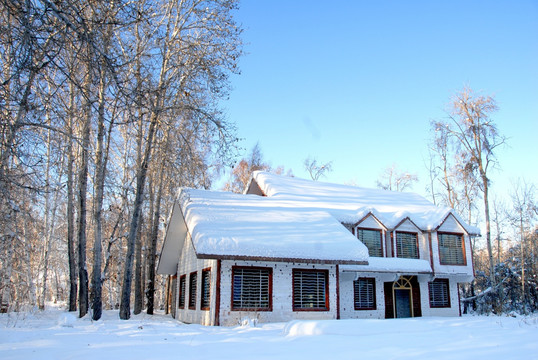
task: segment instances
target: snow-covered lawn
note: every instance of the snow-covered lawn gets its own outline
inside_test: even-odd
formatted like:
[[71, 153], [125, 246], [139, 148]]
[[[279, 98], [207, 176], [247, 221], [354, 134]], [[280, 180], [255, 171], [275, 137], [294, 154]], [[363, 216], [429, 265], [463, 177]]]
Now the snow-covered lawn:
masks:
[[209, 327], [181, 324], [166, 315], [138, 315], [127, 321], [119, 321], [117, 312], [105, 312], [102, 320], [93, 323], [89, 318], [77, 319], [75, 315], [58, 310], [51, 310], [43, 312], [0, 314], [0, 359], [91, 359], [95, 360], [114, 359], [144, 360], [153, 359], [291, 359], [450, 359], [538, 359], [538, 316], [522, 317], [491, 317], [466, 316], [459, 318], [425, 318], [382, 320], [298, 321], [287, 323], [264, 324], [232, 327]]

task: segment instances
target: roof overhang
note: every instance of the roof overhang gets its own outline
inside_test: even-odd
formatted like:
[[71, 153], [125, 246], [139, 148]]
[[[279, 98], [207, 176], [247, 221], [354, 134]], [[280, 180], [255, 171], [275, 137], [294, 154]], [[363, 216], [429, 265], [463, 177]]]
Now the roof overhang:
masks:
[[363, 272], [386, 273], [397, 273], [413, 275], [424, 274], [433, 274], [430, 264], [427, 260], [417, 259], [391, 258], [370, 257], [367, 265], [350, 265], [342, 266], [341, 270], [344, 272]]
[[163, 275], [172, 275], [176, 274], [179, 260], [179, 255], [188, 233], [187, 227], [184, 218], [180, 205], [176, 202], [174, 204], [167, 228], [163, 246], [160, 255], [157, 269], [157, 273]]
[[328, 264], [351, 265], [366, 265], [369, 263], [366, 261], [342, 260], [326, 259], [328, 260], [322, 259], [296, 258], [252, 256], [231, 255], [209, 254], [197, 254], [197, 259], [218, 259], [223, 260], [246, 261], [254, 261], [277, 262], [299, 263], [318, 264]]

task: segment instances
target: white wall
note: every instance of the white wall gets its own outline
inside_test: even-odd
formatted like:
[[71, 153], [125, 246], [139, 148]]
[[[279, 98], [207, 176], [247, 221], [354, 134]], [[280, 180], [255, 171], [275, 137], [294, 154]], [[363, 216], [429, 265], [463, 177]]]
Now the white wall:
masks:
[[[185, 291], [185, 307], [182, 309], [177, 308], [176, 319], [186, 323], [198, 323], [204, 325], [214, 325], [216, 302], [216, 289], [215, 285], [217, 281], [217, 260], [211, 260], [197, 259], [190, 238], [187, 238], [183, 247], [183, 251], [180, 255], [177, 274], [177, 280], [178, 290], [176, 296], [176, 305], [179, 306], [179, 293], [180, 277], [186, 274]], [[211, 304], [209, 310], [200, 310], [201, 293], [202, 269], [211, 268], [211, 273], [210, 300]], [[196, 306], [194, 310], [188, 308], [189, 296], [190, 292], [189, 285], [189, 276], [193, 271], [197, 271], [197, 283]]]
[[[337, 310], [336, 295], [336, 266], [315, 264], [271, 262], [247, 261], [235, 261], [223, 260], [221, 268], [221, 289], [220, 324], [226, 326], [233, 326], [239, 324], [242, 318], [258, 319], [259, 322], [277, 322], [288, 321], [296, 319], [336, 319]], [[268, 267], [272, 268], [272, 311], [261, 311], [255, 312], [231, 311], [232, 266], [245, 266]], [[318, 269], [329, 270], [329, 311], [293, 311], [292, 274], [292, 269]]]
[[460, 316], [459, 306], [458, 289], [457, 281], [449, 278], [450, 307], [446, 308], [430, 308], [429, 301], [429, 291], [427, 282], [419, 282], [421, 295], [422, 311], [422, 316], [440, 316], [444, 317], [453, 316]]
[[[340, 277], [340, 309], [341, 319], [364, 318], [385, 319], [385, 300], [383, 290], [383, 282], [395, 281], [395, 275], [391, 274], [368, 273], [366, 272], [359, 273], [353, 272], [341, 272]], [[375, 278], [376, 302], [376, 310], [354, 310], [354, 296], [353, 281], [359, 277], [364, 278]]]
[[[399, 275], [386, 273], [352, 272], [341, 272], [340, 277], [340, 313], [342, 319], [346, 319], [355, 318], [360, 319], [362, 318], [385, 319], [385, 306], [384, 283], [397, 281]], [[419, 283], [422, 316], [459, 316], [459, 305], [457, 283], [455, 279], [449, 279], [450, 302], [451, 308], [430, 308], [428, 283], [433, 278], [429, 275], [418, 275], [417, 279]], [[354, 310], [354, 300], [353, 281], [359, 277], [364, 278], [376, 278], [376, 310]]]
[[[276, 322], [297, 319], [337, 319], [336, 282], [336, 265], [328, 265], [295, 263], [223, 260], [221, 264], [221, 286], [219, 319], [221, 325], [231, 326], [239, 324], [243, 317], [257, 318], [259, 322]], [[181, 275], [186, 275], [185, 309], [177, 309], [177, 319], [182, 322], [215, 325], [217, 266], [217, 260], [209, 260], [197, 259], [190, 238], [187, 238], [180, 256], [178, 267], [178, 287]], [[269, 267], [273, 269], [273, 285], [272, 312], [244, 312], [231, 310], [231, 284], [232, 266], [248, 266]], [[434, 279], [428, 275], [419, 275], [419, 281], [423, 316], [459, 316], [457, 283], [472, 280], [472, 266], [469, 236], [464, 236], [467, 261], [466, 266], [452, 266], [440, 265], [437, 235], [434, 231], [432, 235], [432, 244], [434, 268], [436, 277], [449, 279], [451, 308], [430, 308], [427, 282]], [[294, 268], [309, 269], [329, 269], [329, 311], [292, 311], [292, 272]], [[361, 273], [360, 276], [376, 278], [376, 310], [354, 310], [353, 301], [353, 281], [358, 277], [356, 273], [340, 272], [340, 318], [385, 318], [385, 303], [382, 283], [397, 280], [397, 274], [373, 273]], [[202, 277], [201, 269], [211, 268], [211, 305], [209, 310], [200, 310], [201, 281]], [[430, 260], [428, 234], [422, 233], [410, 222], [405, 221], [397, 230], [417, 232], [419, 239], [420, 259]], [[189, 290], [189, 274], [194, 271], [198, 272], [197, 281], [196, 310], [188, 309]], [[454, 219], [449, 217], [438, 231], [465, 233]], [[375, 228], [377, 223], [372, 217], [359, 226]], [[179, 290], [176, 297], [176, 304], [179, 303]]]

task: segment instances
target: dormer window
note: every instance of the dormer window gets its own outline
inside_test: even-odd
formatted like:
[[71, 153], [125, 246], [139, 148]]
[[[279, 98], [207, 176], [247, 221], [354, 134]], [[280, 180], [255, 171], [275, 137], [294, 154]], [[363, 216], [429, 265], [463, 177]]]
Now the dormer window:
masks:
[[369, 256], [374, 257], [383, 257], [382, 236], [382, 230], [374, 229], [365, 229], [357, 228], [357, 237], [368, 249]]
[[465, 253], [464, 246], [463, 234], [450, 233], [446, 233], [438, 232], [440, 265], [466, 265]]
[[417, 259], [419, 258], [418, 245], [418, 237], [417, 233], [405, 232], [396, 232], [396, 247], [397, 257], [402, 258], [408, 258]]

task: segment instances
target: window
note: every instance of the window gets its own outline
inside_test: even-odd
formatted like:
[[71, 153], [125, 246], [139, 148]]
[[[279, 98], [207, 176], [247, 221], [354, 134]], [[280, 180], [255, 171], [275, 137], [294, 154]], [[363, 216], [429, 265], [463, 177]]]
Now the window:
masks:
[[210, 268], [202, 270], [201, 295], [201, 309], [204, 310], [209, 310], [210, 306], [210, 287], [211, 271]]
[[196, 307], [196, 302], [197, 282], [197, 272], [194, 272], [190, 274], [189, 279], [189, 309], [195, 309]]
[[401, 232], [396, 232], [397, 257], [402, 258], [412, 258], [419, 259], [418, 248], [418, 238], [417, 233]]
[[368, 248], [369, 256], [376, 257], [383, 257], [382, 238], [382, 231], [375, 229], [357, 229], [357, 236], [360, 241]]
[[328, 270], [309, 270], [295, 269], [293, 272], [293, 311], [300, 311], [308, 310], [313, 311], [324, 311], [329, 310], [328, 285]]
[[443, 265], [466, 265], [463, 236], [462, 234], [444, 233], [438, 233], [440, 263]]
[[375, 285], [375, 278], [359, 278], [353, 282], [354, 288], [354, 306], [355, 310], [376, 310]]
[[450, 307], [449, 284], [448, 279], [436, 279], [432, 282], [428, 282], [429, 292], [429, 300], [431, 308], [441, 308]]
[[272, 311], [272, 268], [243, 267], [232, 267], [232, 310], [243, 310]]
[[184, 309], [185, 305], [185, 295], [186, 275], [182, 275], [180, 278], [179, 287], [179, 292], [180, 290], [179, 297], [179, 307], [180, 309]]

